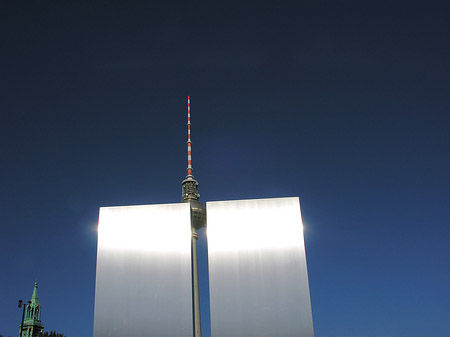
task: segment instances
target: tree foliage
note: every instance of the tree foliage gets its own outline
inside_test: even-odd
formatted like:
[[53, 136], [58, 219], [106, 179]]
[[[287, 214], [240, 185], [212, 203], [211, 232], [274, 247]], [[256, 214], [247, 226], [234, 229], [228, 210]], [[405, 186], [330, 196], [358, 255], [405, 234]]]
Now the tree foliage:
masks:
[[65, 335], [61, 333], [58, 333], [55, 331], [46, 332], [48, 331], [45, 332], [40, 336], [45, 337], [66, 337]]

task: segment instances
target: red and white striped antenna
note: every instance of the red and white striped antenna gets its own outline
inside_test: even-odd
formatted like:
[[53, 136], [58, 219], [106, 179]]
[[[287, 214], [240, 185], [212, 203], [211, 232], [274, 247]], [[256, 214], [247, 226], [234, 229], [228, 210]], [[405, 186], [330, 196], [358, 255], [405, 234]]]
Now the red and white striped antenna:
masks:
[[192, 165], [191, 146], [191, 139], [190, 135], [191, 131], [190, 112], [190, 96], [188, 96], [187, 106], [188, 120], [187, 124], [188, 130], [187, 150], [188, 152], [188, 161], [187, 174], [188, 176], [192, 176], [192, 169], [193, 171]]
[[182, 201], [194, 200], [198, 201], [200, 196], [198, 192], [198, 183], [192, 174], [193, 170], [192, 164], [191, 145], [192, 145], [191, 138], [191, 132], [190, 109], [190, 96], [188, 96], [188, 120], [187, 127], [188, 125], [187, 131], [188, 129], [187, 145], [188, 159], [187, 174], [186, 178], [182, 181]]

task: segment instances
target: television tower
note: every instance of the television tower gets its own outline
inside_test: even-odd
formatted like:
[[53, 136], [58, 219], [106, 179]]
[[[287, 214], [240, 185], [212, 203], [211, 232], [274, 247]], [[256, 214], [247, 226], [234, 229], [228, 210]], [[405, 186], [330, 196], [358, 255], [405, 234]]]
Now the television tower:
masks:
[[190, 203], [191, 213], [192, 241], [192, 272], [193, 288], [194, 310], [194, 337], [201, 337], [200, 303], [199, 296], [198, 269], [197, 250], [197, 241], [198, 237], [197, 230], [206, 225], [206, 210], [204, 205], [199, 202], [198, 183], [192, 174], [193, 170], [192, 163], [191, 150], [192, 146], [191, 137], [190, 106], [190, 98], [188, 95], [187, 108], [188, 119], [187, 126], [187, 151], [188, 157], [187, 176], [182, 182], [182, 202]]
[[[206, 202], [207, 209], [199, 200], [198, 183], [193, 175], [191, 130], [190, 99], [188, 95], [187, 114], [187, 174], [182, 183], [182, 197], [180, 203], [145, 205], [100, 207], [99, 217], [94, 322], [94, 337], [152, 336], [188, 336], [201, 337], [201, 327], [197, 252], [198, 230], [207, 225], [208, 233], [209, 296], [211, 333], [213, 337], [245, 336], [265, 336], [270, 337], [291, 336], [314, 337], [309, 287], [299, 197], [214, 201]], [[239, 241], [230, 225], [234, 228], [239, 228]]]

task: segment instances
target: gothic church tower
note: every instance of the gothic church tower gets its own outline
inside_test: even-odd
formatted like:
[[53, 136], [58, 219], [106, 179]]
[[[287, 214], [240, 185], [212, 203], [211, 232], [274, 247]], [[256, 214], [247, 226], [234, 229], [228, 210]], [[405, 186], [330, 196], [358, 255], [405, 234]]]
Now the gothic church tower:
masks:
[[40, 317], [41, 315], [41, 307], [38, 300], [38, 284], [39, 283], [35, 282], [32, 296], [31, 303], [27, 305], [25, 316], [22, 332], [22, 337], [38, 337], [42, 336], [43, 331], [44, 327], [41, 323]]

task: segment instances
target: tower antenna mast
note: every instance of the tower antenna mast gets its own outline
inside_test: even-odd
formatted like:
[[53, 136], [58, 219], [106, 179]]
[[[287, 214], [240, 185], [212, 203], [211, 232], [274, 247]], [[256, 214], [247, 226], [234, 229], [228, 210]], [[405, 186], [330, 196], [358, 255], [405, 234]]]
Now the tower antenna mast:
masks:
[[190, 96], [188, 96], [188, 105], [187, 109], [188, 115], [188, 120], [187, 124], [188, 132], [187, 149], [188, 153], [188, 161], [187, 174], [188, 176], [192, 176], [192, 170], [193, 170], [192, 166], [191, 147], [191, 131], [190, 112]]
[[[191, 206], [199, 204], [204, 208], [204, 207], [199, 201], [200, 195], [198, 192], [198, 183], [192, 174], [193, 170], [192, 163], [192, 152], [191, 129], [190, 99], [190, 96], [188, 96], [187, 115], [187, 155], [188, 159], [187, 174], [186, 178], [182, 181], [182, 201], [191, 203]], [[193, 215], [196, 215], [197, 217], [193, 222], [193, 226], [198, 229], [204, 226], [206, 219], [204, 212], [205, 211], [197, 212], [193, 210]]]

